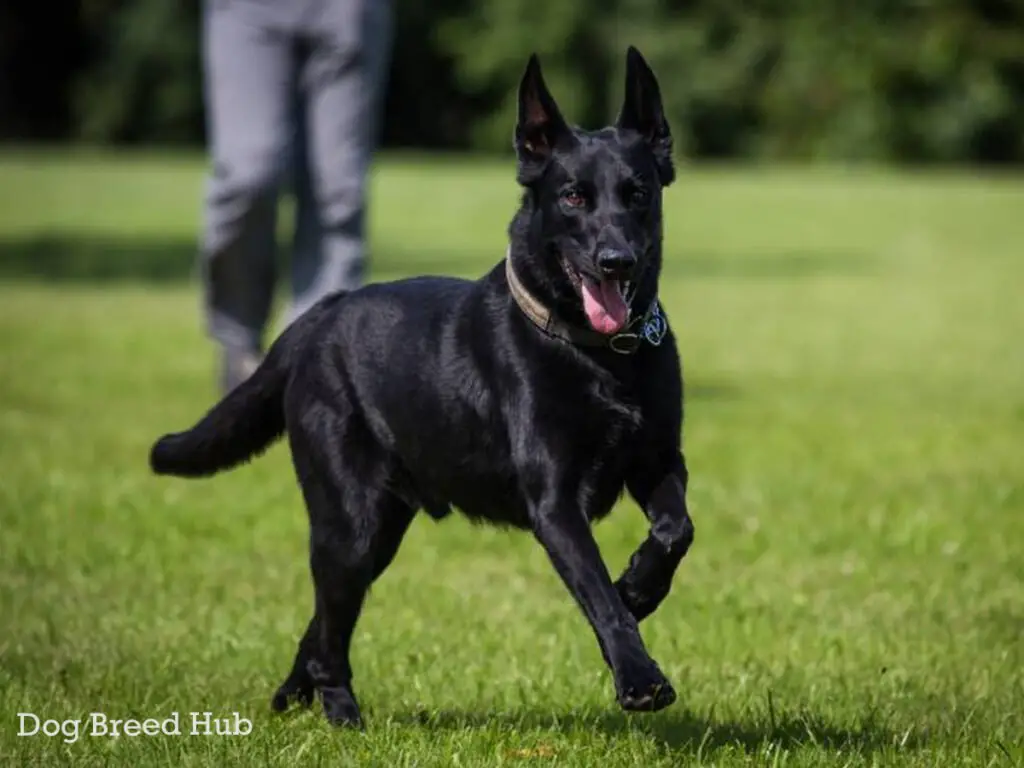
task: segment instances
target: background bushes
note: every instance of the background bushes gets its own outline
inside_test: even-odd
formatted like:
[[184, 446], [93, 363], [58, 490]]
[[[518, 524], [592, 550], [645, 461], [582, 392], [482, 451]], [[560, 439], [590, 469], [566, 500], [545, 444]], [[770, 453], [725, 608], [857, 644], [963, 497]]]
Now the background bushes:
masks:
[[[396, 45], [387, 101], [386, 146], [428, 149], [505, 151], [509, 146], [515, 84], [530, 50], [540, 53], [551, 85], [571, 119], [590, 126], [605, 122], [619, 106], [624, 46], [639, 45], [658, 71], [680, 151], [693, 158], [988, 163], [1024, 163], [1024, 0], [863, 0], [857, 4], [838, 0], [556, 0], [396, 0]], [[199, 4], [146, 0], [53, 0], [46, 4], [6, 4], [0, 16], [0, 137], [10, 140], [80, 141], [95, 144], [199, 145], [204, 137], [198, 46]]]

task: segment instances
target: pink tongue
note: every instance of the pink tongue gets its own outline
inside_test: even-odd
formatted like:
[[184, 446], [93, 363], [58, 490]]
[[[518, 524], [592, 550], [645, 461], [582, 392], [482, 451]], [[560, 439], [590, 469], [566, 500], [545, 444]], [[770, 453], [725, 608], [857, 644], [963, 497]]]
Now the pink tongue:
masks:
[[628, 308], [618, 289], [616, 281], [604, 280], [597, 282], [584, 277], [582, 287], [584, 311], [592, 327], [600, 333], [611, 334], [617, 332], [625, 325], [628, 318]]

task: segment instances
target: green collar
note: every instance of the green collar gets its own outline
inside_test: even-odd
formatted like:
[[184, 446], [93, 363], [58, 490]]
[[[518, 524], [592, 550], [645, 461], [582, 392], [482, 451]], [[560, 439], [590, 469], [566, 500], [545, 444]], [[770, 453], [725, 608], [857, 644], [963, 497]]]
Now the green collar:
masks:
[[571, 325], [560, 319], [525, 288], [512, 267], [511, 259], [506, 257], [506, 275], [511, 294], [523, 313], [539, 328], [547, 334], [580, 346], [608, 348], [619, 354], [631, 354], [636, 352], [644, 340], [656, 347], [660, 344], [668, 329], [667, 321], [656, 297], [643, 315], [633, 319], [620, 332], [610, 335], [602, 334], [589, 328]]

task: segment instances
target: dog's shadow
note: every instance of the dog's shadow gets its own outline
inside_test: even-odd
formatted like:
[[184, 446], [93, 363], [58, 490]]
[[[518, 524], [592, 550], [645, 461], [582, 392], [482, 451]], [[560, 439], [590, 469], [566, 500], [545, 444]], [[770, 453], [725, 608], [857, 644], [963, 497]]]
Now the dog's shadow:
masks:
[[394, 724], [455, 731], [495, 728], [520, 732], [569, 732], [583, 730], [597, 730], [609, 736], [641, 736], [651, 740], [673, 753], [705, 754], [720, 748], [740, 749], [750, 755], [764, 755], [769, 750], [791, 749], [800, 746], [859, 754], [870, 754], [893, 748], [908, 750], [924, 746], [921, 738], [910, 729], [900, 732], [887, 728], [867, 717], [857, 729], [841, 728], [814, 714], [789, 715], [772, 717], [763, 722], [720, 719], [711, 714], [705, 718], [683, 708], [652, 715], [616, 712], [535, 710], [489, 713], [452, 710], [427, 711], [415, 710], [390, 714], [388, 718]]

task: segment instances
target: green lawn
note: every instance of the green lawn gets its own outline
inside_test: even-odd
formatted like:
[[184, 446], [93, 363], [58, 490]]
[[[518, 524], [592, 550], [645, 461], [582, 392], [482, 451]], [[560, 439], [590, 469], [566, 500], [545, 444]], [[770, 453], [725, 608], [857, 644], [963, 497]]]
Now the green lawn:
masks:
[[[202, 180], [199, 159], [6, 154], [0, 162], [0, 763], [94, 764], [577, 765], [1021, 765], [1024, 744], [1024, 179], [789, 170], [687, 170], [668, 194], [667, 260], [662, 292], [686, 363], [689, 396], [686, 435], [697, 540], [660, 612], [642, 625], [647, 644], [679, 691], [677, 704], [657, 715], [622, 715], [592, 634], [535, 543], [527, 535], [474, 528], [460, 519], [416, 522], [395, 563], [369, 599], [354, 645], [355, 682], [369, 726], [365, 733], [332, 731], [318, 713], [271, 717], [267, 701], [288, 667], [311, 606], [305, 519], [283, 444], [247, 468], [204, 482], [153, 478], [146, 471], [147, 450], [156, 435], [191, 424], [214, 398], [214, 352], [202, 332], [192, 266]], [[374, 280], [420, 272], [479, 273], [501, 257], [516, 193], [510, 163], [389, 160], [374, 179]], [[79, 719], [96, 710], [114, 718], [238, 712], [254, 721], [252, 735], [235, 737], [18, 738], [18, 712]], [[596, 532], [616, 574], [646, 530], [640, 512], [625, 502]]]

